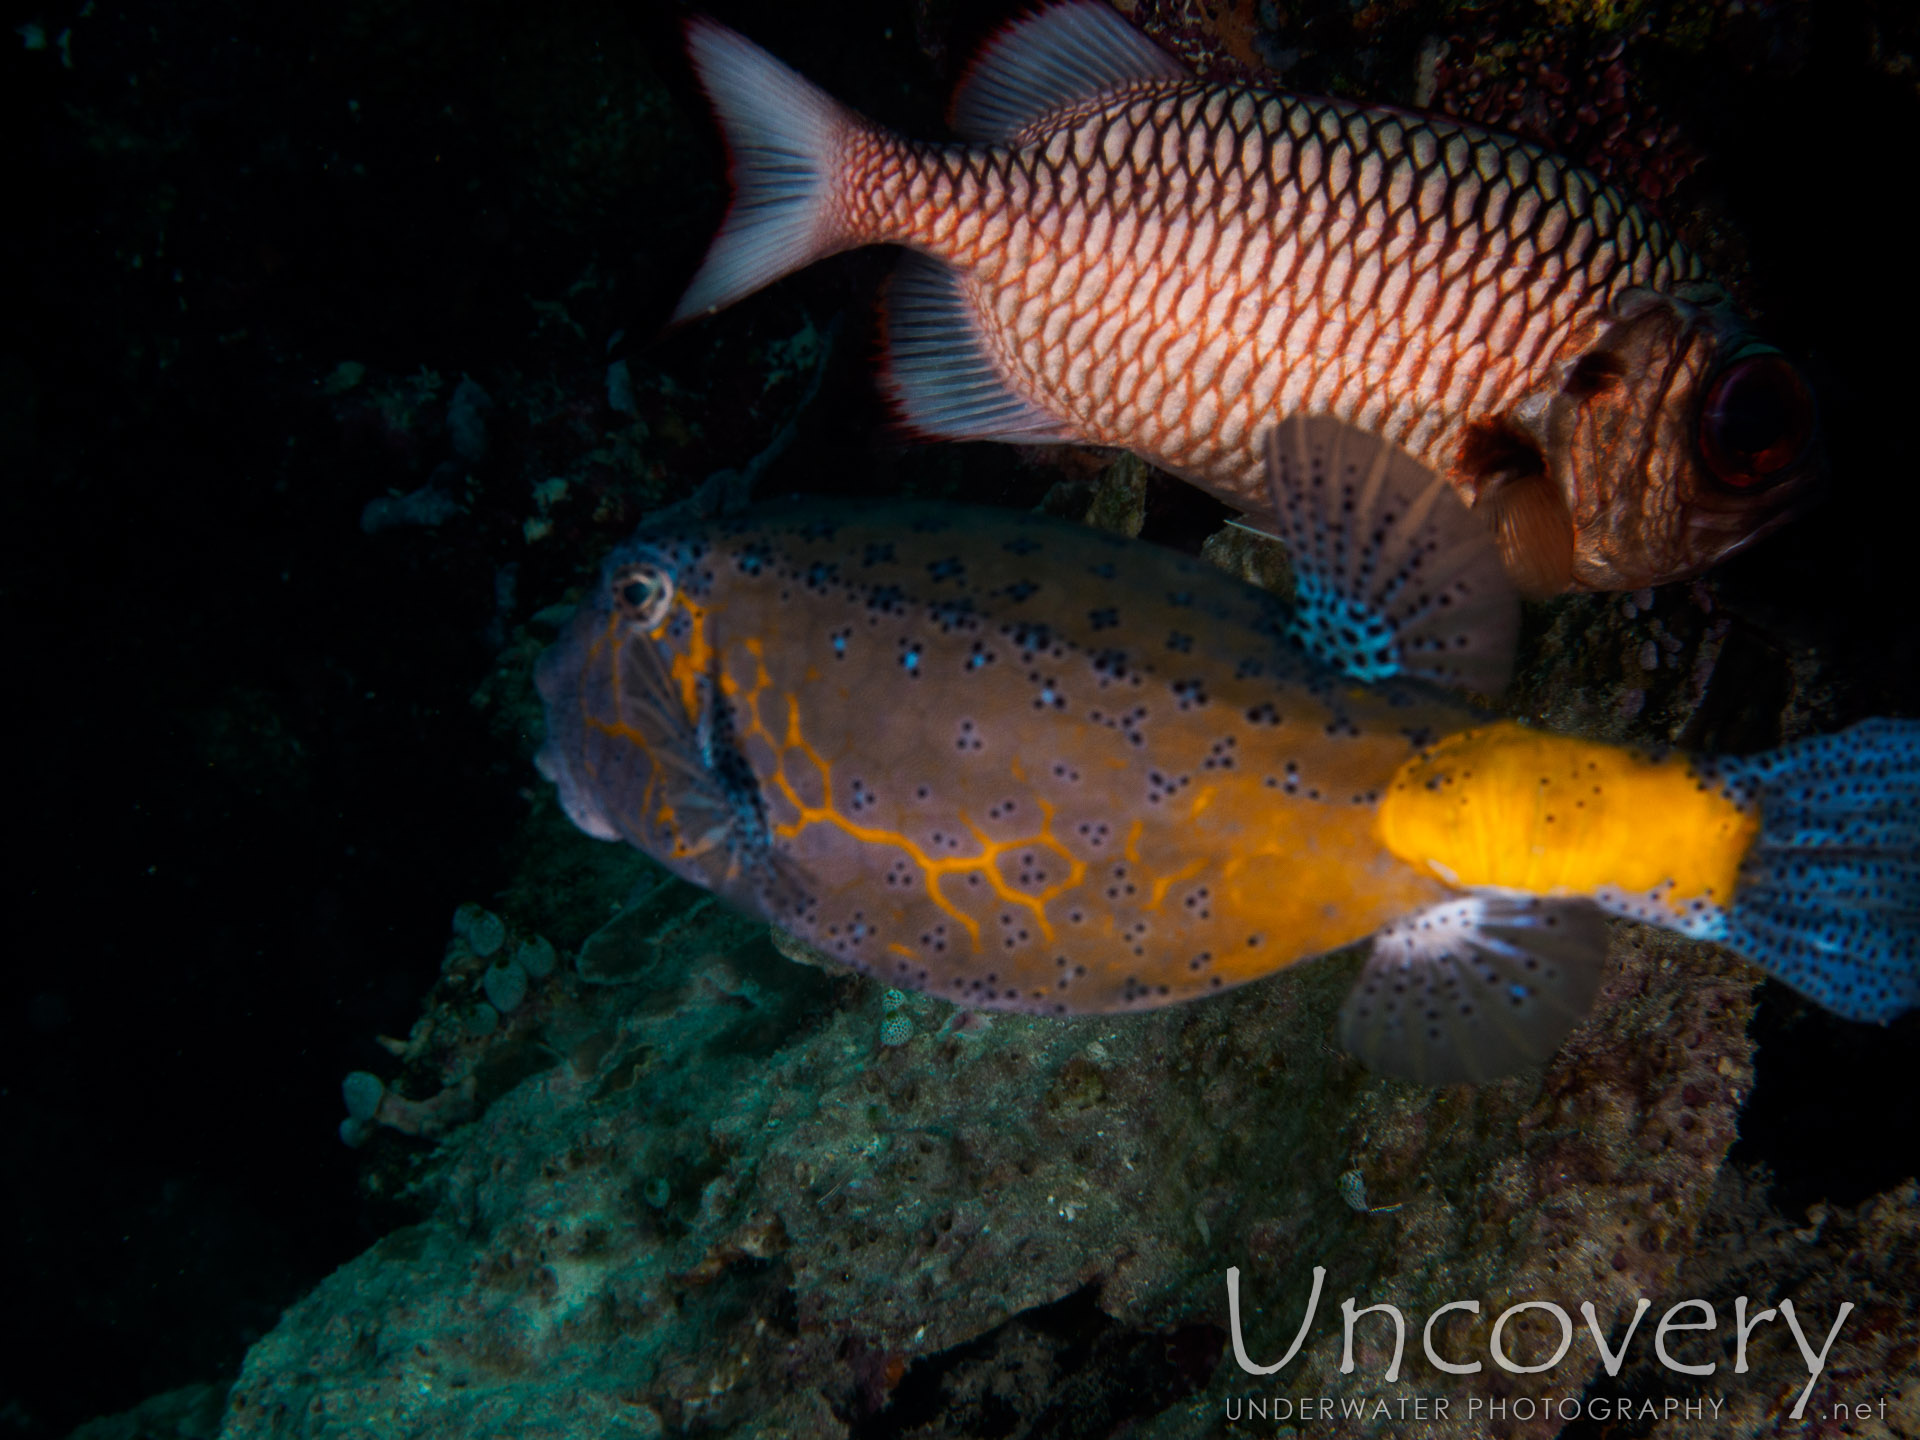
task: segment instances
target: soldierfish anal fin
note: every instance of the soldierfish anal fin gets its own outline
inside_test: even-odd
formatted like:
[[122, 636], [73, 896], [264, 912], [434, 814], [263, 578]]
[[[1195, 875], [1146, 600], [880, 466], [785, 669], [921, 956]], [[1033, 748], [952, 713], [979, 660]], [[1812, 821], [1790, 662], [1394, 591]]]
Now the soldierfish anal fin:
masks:
[[939, 261], [910, 252], [891, 279], [886, 301], [887, 364], [884, 381], [905, 423], [928, 437], [958, 440], [993, 440], [1028, 444], [1062, 442], [1077, 438], [1070, 428], [1014, 391], [986, 346], [977, 307], [960, 272]]
[[1275, 427], [1266, 441], [1272, 533], [1289, 547], [1296, 575], [1295, 637], [1315, 657], [1366, 683], [1407, 675], [1490, 696], [1498, 694], [1511, 674], [1519, 624], [1519, 599], [1491, 536], [1443, 479], [1404, 450], [1378, 435], [1328, 415], [1295, 415]]
[[1588, 902], [1502, 894], [1476, 894], [1436, 905], [1391, 924], [1376, 934], [1366, 963], [1340, 1014], [1341, 1042], [1376, 1072], [1428, 1085], [1488, 1081], [1547, 1061], [1590, 1008], [1603, 976], [1609, 931], [1602, 913]]
[[865, 124], [827, 94], [743, 36], [710, 19], [699, 16], [686, 24], [689, 52], [719, 120], [732, 159], [733, 202], [722, 227], [671, 319], [676, 323], [721, 308], [837, 250], [846, 243], [835, 222], [833, 202], [839, 180], [842, 140]]
[[1189, 78], [1183, 65], [1129, 25], [1107, 5], [1096, 0], [1072, 0], [1006, 26], [983, 47], [956, 90], [948, 117], [955, 131], [968, 139], [988, 143], [1006, 143], [1035, 121], [1067, 105], [1129, 82]]

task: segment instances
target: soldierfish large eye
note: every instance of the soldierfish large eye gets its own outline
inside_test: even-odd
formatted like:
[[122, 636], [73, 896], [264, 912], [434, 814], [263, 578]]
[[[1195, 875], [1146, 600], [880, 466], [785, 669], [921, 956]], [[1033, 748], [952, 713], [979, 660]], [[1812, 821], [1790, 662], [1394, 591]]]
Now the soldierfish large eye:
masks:
[[616, 604], [624, 616], [645, 630], [653, 630], [664, 619], [675, 592], [671, 573], [657, 565], [640, 562], [620, 572], [613, 581], [613, 595]]
[[1778, 354], [1761, 354], [1729, 364], [1710, 384], [1700, 416], [1699, 443], [1702, 458], [1717, 480], [1738, 490], [1763, 487], [1802, 456], [1814, 427], [1813, 399], [1795, 368]]

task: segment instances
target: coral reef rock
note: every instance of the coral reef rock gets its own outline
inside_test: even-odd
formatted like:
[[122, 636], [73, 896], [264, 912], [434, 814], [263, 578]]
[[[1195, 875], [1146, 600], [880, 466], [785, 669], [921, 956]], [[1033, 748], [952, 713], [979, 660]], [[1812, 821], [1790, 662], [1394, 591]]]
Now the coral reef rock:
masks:
[[[1069, 1433], [1217, 1433], [1228, 1398], [1262, 1386], [1225, 1355], [1227, 1266], [1242, 1267], [1248, 1351], [1277, 1357], [1293, 1337], [1313, 1264], [1329, 1274], [1313, 1334], [1283, 1380], [1329, 1393], [1514, 1397], [1580, 1386], [1597, 1362], [1585, 1336], [1551, 1376], [1439, 1376], [1413, 1337], [1400, 1381], [1384, 1385], [1388, 1327], [1362, 1324], [1358, 1374], [1338, 1376], [1341, 1297], [1397, 1303], [1415, 1326], [1443, 1299], [1479, 1297], [1478, 1330], [1443, 1330], [1444, 1344], [1483, 1349], [1492, 1315], [1528, 1296], [1593, 1301], [1606, 1324], [1670, 1288], [1706, 1207], [1750, 1074], [1751, 970], [1717, 951], [1621, 924], [1615, 973], [1596, 1012], [1543, 1074], [1435, 1093], [1369, 1075], [1330, 1041], [1334, 1013], [1354, 971], [1351, 956], [1314, 963], [1215, 1000], [1142, 1014], [1068, 1020], [976, 1015], [785, 957], [796, 949], [674, 880], [632, 902], [586, 946], [593, 980], [564, 965], [516, 1015], [513, 1042], [524, 1053], [537, 1016], [549, 1061], [436, 1141], [385, 1139], [416, 1151], [410, 1191], [424, 1214], [328, 1278], [251, 1351], [229, 1403], [224, 1440], [430, 1433], [438, 1437], [959, 1435]], [[901, 1044], [883, 1044], [882, 1023], [904, 1014], [913, 1028]], [[1508, 1351], [1531, 1355], [1542, 1338], [1510, 1325]]]

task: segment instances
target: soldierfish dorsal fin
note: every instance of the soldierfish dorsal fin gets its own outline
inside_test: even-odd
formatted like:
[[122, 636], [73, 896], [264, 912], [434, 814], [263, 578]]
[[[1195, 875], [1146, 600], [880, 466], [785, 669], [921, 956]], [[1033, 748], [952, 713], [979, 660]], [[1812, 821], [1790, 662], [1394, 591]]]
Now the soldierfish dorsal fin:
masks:
[[983, 47], [955, 92], [948, 117], [954, 129], [965, 138], [986, 143], [1005, 143], [1034, 121], [1069, 104], [1129, 82], [1189, 78], [1180, 63], [1127, 24], [1108, 5], [1092, 0], [1074, 0], [1006, 26]]
[[1519, 622], [1518, 597], [1484, 525], [1468, 511], [1445, 481], [1390, 441], [1330, 416], [1295, 416], [1273, 429], [1266, 444], [1274, 535], [1288, 545], [1296, 574], [1295, 637], [1317, 658], [1367, 683], [1408, 675], [1490, 696], [1500, 692], [1511, 674]]
[[937, 260], [909, 252], [897, 269], [887, 290], [885, 324], [887, 353], [883, 383], [907, 425], [927, 437], [955, 440], [989, 440], [1030, 445], [1073, 440], [1073, 430], [1014, 391], [986, 347], [976, 308], [960, 272]]
[[1376, 934], [1366, 965], [1342, 1008], [1339, 1027], [1343, 1044], [1377, 1072], [1428, 1085], [1487, 1081], [1548, 1060], [1590, 1007], [1600, 985], [1609, 935], [1602, 913], [1590, 903], [1482, 893], [1435, 905], [1396, 922]]

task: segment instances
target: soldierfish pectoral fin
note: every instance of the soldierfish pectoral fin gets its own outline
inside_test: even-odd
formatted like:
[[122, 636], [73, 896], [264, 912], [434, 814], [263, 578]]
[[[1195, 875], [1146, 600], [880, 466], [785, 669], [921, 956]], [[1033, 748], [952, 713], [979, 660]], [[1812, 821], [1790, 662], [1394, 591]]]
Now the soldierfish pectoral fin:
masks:
[[1317, 658], [1367, 683], [1409, 675], [1491, 696], [1501, 691], [1511, 673], [1519, 621], [1518, 597], [1491, 539], [1446, 482], [1399, 447], [1375, 434], [1329, 416], [1295, 416], [1275, 427], [1266, 442], [1274, 534], [1288, 546], [1296, 573], [1295, 637]]
[[1081, 0], [1056, 6], [1007, 26], [982, 49], [954, 94], [949, 114], [954, 130], [966, 138], [991, 144], [1012, 142], [1021, 130], [1052, 111], [1131, 81], [1190, 78], [1180, 63], [1130, 26], [1106, 4]]
[[1488, 510], [1491, 531], [1509, 576], [1523, 595], [1542, 600], [1564, 592], [1572, 583], [1576, 530], [1562, 491], [1543, 470], [1497, 476], [1481, 492], [1477, 507]]
[[1600, 984], [1609, 936], [1603, 915], [1590, 903], [1482, 893], [1432, 906], [1384, 928], [1375, 936], [1366, 965], [1340, 1012], [1341, 1042], [1375, 1071], [1428, 1085], [1487, 1081], [1548, 1060], [1588, 1010]]
[[961, 273], [939, 261], [909, 253], [892, 276], [886, 299], [887, 364], [884, 382], [904, 422], [927, 437], [956, 440], [986, 440], [1032, 444], [1062, 442], [1075, 438], [1071, 429], [1014, 391], [985, 345], [977, 310]]

